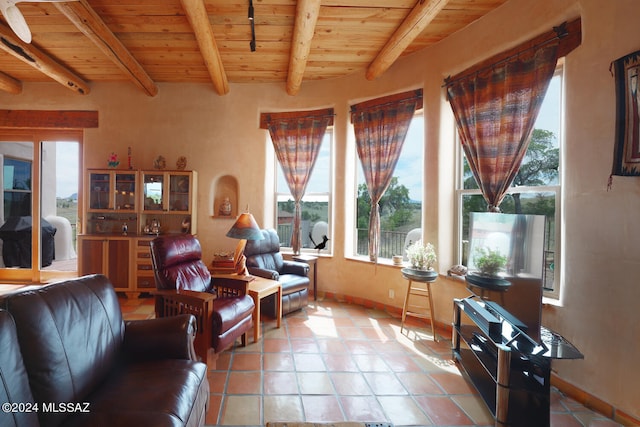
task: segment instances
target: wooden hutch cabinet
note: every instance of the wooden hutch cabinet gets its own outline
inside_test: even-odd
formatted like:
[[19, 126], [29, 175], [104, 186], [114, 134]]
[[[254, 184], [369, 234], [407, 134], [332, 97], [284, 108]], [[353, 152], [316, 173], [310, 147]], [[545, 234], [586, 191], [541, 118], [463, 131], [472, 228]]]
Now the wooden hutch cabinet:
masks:
[[85, 184], [84, 228], [78, 238], [78, 268], [81, 275], [100, 273], [110, 278], [116, 290], [134, 296], [155, 288], [149, 249], [150, 241], [159, 234], [184, 233], [195, 233], [197, 229], [196, 219], [197, 199], [197, 173], [193, 171], [172, 171], [156, 170], [150, 171], [89, 169], [87, 173]]

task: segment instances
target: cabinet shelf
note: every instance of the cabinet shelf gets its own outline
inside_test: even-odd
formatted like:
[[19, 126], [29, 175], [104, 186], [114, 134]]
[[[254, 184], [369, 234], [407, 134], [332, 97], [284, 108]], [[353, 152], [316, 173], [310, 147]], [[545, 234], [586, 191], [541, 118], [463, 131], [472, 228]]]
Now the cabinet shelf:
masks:
[[[158, 233], [145, 233], [146, 225], [156, 224], [160, 227], [159, 234], [165, 234], [187, 232], [196, 233], [197, 191], [197, 173], [193, 171], [147, 171], [111, 169], [107, 170], [89, 169], [86, 174], [84, 220], [83, 234], [78, 237], [79, 274], [101, 273], [113, 278], [115, 290], [135, 295], [155, 288], [149, 253], [149, 243]], [[127, 232], [123, 233], [125, 223]]]

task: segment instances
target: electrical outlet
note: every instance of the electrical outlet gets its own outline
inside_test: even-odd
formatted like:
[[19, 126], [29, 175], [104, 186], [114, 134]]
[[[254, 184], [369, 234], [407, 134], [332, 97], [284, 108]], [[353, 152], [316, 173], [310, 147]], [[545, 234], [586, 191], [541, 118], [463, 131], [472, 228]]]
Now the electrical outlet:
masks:
[[388, 295], [390, 299], [394, 299], [395, 295], [395, 293], [393, 289], [389, 289], [388, 294]]

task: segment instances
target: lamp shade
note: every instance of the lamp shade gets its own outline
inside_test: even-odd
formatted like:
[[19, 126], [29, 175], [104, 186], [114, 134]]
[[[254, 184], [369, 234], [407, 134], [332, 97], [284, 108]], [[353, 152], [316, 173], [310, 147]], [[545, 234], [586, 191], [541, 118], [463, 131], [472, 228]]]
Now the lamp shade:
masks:
[[242, 213], [231, 228], [226, 235], [228, 237], [237, 239], [254, 240], [260, 240], [265, 239], [253, 216], [249, 213]]

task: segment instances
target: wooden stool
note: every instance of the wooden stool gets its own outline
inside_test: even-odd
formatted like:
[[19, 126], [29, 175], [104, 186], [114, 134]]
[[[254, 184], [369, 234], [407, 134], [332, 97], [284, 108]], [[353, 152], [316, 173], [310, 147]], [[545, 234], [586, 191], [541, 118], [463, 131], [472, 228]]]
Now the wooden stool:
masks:
[[[403, 307], [401, 325], [401, 334], [404, 328], [404, 324], [407, 316], [411, 316], [424, 319], [429, 319], [430, 321], [433, 333], [434, 341], [438, 341], [435, 329], [433, 301], [431, 291], [431, 283], [434, 282], [437, 277], [437, 273], [428, 276], [426, 275], [415, 274], [413, 270], [405, 268], [401, 270], [403, 277], [409, 281]], [[410, 296], [425, 297], [428, 301], [428, 314], [417, 311], [412, 311], [411, 308], [415, 309], [422, 306], [411, 305], [409, 302]], [[424, 287], [414, 285], [414, 281], [416, 284], [421, 283], [425, 285]]]

